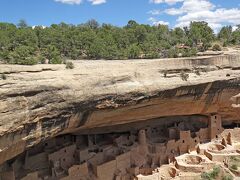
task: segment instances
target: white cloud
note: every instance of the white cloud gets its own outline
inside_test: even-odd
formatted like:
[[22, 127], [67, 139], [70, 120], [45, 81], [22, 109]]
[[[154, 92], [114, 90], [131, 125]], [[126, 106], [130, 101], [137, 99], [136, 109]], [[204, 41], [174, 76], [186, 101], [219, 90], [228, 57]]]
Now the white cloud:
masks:
[[163, 21], [157, 21], [152, 24], [156, 26], [161, 25], [165, 25], [169, 26], [169, 22]]
[[92, 5], [97, 5], [101, 4], [106, 3], [106, 0], [90, 0], [88, 1], [92, 3]]
[[240, 9], [225, 9], [221, 8], [223, 9], [217, 9], [213, 11], [207, 10], [200, 11], [196, 12], [189, 12], [177, 18], [177, 23], [179, 23], [175, 26], [181, 26], [184, 24], [186, 24], [192, 21], [204, 21], [208, 22], [210, 27], [211, 27], [216, 31], [220, 28], [225, 24], [229, 24], [234, 25], [240, 24]]
[[148, 20], [148, 21], [153, 22], [157, 21], [157, 19], [153, 17], [150, 17]]
[[232, 29], [234, 31], [238, 29], [238, 27], [237, 26], [233, 26]]
[[41, 27], [39, 28], [45, 29], [47, 27], [45, 26], [34, 25], [33, 27], [32, 25], [32, 29], [35, 29], [37, 27]]
[[166, 9], [165, 12], [166, 13], [170, 15], [179, 15], [183, 13], [182, 9], [170, 8], [171, 9]]
[[155, 4], [166, 3], [170, 5], [173, 5], [179, 2], [183, 2], [185, 0], [150, 0], [150, 2]]
[[79, 4], [83, 1], [81, 0], [56, 0], [54, 1], [59, 2], [67, 4], [71, 4], [71, 5], [75, 4]]
[[[208, 0], [183, 0], [183, 1], [180, 8], [170, 8], [165, 10], [164, 12], [169, 15], [176, 16], [178, 16], [176, 21], [177, 21], [176, 27], [182, 27], [187, 26], [189, 25], [191, 21], [204, 21], [208, 22], [209, 26], [213, 28], [215, 32], [219, 30], [223, 25], [227, 25], [228, 24], [235, 26], [240, 23], [240, 8], [231, 8], [233, 9], [220, 8], [212, 3]], [[166, 0], [155, 0], [161, 3], [167, 3]]]
[[169, 22], [158, 20], [156, 18], [152, 17], [151, 17], [147, 20], [149, 21], [153, 24], [152, 25], [156, 26], [161, 25], [169, 25]]
[[153, 10], [152, 10], [147, 13], [155, 16], [156, 15], [160, 15], [162, 12], [159, 10], [155, 10], [157, 9]]
[[170, 15], [177, 15], [185, 13], [198, 12], [207, 11], [211, 10], [215, 8], [215, 5], [206, 0], [185, 0], [180, 8], [174, 8], [166, 9], [165, 12]]
[[160, 3], [164, 3], [164, 0], [150, 0], [151, 3], [160, 4]]

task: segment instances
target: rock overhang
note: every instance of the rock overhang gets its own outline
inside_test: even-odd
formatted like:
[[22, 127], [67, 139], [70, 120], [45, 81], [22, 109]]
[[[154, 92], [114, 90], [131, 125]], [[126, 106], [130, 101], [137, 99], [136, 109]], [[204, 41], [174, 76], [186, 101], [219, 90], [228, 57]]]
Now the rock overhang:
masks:
[[[114, 127], [132, 123], [143, 123], [149, 120], [167, 117], [183, 116], [206, 115], [217, 112], [222, 116], [223, 122], [234, 121], [239, 121], [239, 115], [240, 71], [240, 55], [227, 55], [225, 56], [208, 57], [196, 59], [190, 58], [189, 59], [137, 61], [115, 62], [100, 61], [98, 62], [85, 61], [76, 62], [76, 68], [73, 70], [65, 70], [63, 65], [53, 66], [45, 66], [41, 65], [32, 67], [27, 67], [0, 65], [0, 71], [7, 74], [8, 79], [1, 82], [0, 87], [1, 94], [0, 97], [0, 119], [1, 149], [3, 150], [11, 146], [15, 146], [19, 143], [24, 147], [21, 151], [49, 138], [62, 134], [70, 133], [87, 132], [97, 128], [102, 129]], [[183, 71], [190, 73], [189, 81], [182, 81], [179, 74]], [[200, 77], [193, 72], [197, 69], [201, 70]], [[168, 77], [163, 77], [163, 71], [167, 71]], [[205, 71], [210, 65], [212, 68], [206, 72]], [[17, 151], [14, 155], [21, 153]]]

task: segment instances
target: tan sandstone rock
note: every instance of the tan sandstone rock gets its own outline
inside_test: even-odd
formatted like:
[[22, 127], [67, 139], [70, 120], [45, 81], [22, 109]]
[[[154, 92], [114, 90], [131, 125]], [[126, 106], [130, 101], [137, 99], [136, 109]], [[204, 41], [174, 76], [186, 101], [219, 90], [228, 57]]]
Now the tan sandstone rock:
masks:
[[[72, 70], [65, 69], [65, 65], [44, 65], [28, 66], [8, 65], [0, 64], [0, 73], [6, 74], [8, 80], [0, 80], [0, 164], [24, 151], [24, 149], [32, 146], [50, 137], [66, 133], [85, 132], [89, 132], [104, 128], [104, 131], [114, 131], [111, 127], [117, 125], [122, 125], [135, 122], [143, 122], [150, 119], [175, 116], [188, 115], [205, 115], [217, 112], [222, 118], [223, 123], [240, 120], [240, 104], [239, 100], [240, 88], [240, 54], [224, 55], [211, 57], [153, 60], [137, 60], [107, 61], [74, 61], [75, 68]], [[183, 81], [180, 76], [181, 71], [189, 72], [189, 77], [188, 81]], [[200, 76], [194, 73], [197, 69], [201, 72]], [[164, 77], [164, 72], [167, 72], [167, 77]]]

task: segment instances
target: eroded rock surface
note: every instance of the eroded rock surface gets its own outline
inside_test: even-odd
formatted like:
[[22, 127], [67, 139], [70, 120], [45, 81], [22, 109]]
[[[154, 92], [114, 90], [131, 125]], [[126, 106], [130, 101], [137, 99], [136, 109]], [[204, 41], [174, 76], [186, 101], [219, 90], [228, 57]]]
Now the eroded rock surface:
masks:
[[[0, 164], [17, 156], [29, 148], [53, 137], [66, 134], [88, 134], [122, 132], [131, 129], [138, 130], [145, 127], [147, 122], [155, 120], [159, 123], [165, 123], [168, 118], [199, 115], [206, 116], [212, 113], [216, 113], [221, 116], [224, 125], [230, 125], [234, 123], [239, 123], [240, 117], [240, 54], [231, 54], [212, 57], [179, 59], [159, 60], [111, 61], [74, 61], [75, 69], [67, 70], [64, 65], [46, 65], [28, 66], [0, 65], [0, 72], [7, 76], [7, 80], [0, 80]], [[183, 81], [180, 76], [182, 71], [189, 74], [189, 80]]]

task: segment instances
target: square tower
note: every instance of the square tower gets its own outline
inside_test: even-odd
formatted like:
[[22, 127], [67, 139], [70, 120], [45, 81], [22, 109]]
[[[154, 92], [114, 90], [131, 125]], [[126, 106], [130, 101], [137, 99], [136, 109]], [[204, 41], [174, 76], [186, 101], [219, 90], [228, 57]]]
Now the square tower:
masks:
[[222, 127], [222, 123], [221, 116], [217, 114], [211, 114], [210, 118], [209, 119], [209, 138], [211, 139], [218, 138], [218, 135], [222, 133], [223, 129]]

